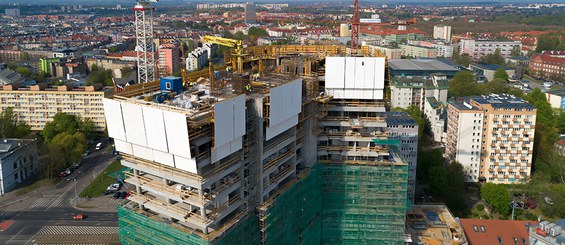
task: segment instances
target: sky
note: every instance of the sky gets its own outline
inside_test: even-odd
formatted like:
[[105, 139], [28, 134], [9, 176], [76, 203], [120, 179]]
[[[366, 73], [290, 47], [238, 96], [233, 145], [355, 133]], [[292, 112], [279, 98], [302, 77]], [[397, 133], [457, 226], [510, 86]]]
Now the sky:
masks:
[[[565, 3], [565, 0], [448, 0], [450, 1], [442, 0], [376, 0], [361, 0], [360, 3], [371, 4], [387, 4], [394, 3], [398, 4], [419, 3], [419, 4], [426, 3], [446, 3], [450, 4], [455, 3], [515, 3], [519, 4], [536, 3]], [[41, 1], [33, 0], [0, 0], [0, 4], [11, 4], [15, 3], [24, 4], [63, 4], [67, 5], [80, 4], [124, 4], [135, 3], [135, 0], [98, 0], [94, 1], [90, 0], [45, 0]], [[176, 3], [193, 2], [211, 3], [214, 2], [244, 2], [247, 0], [235, 0], [231, 1], [221, 0], [222, 1], [214, 0], [160, 0], [161, 3], [166, 4]], [[315, 2], [330, 2], [334, 1], [347, 2], [342, 0], [319, 0], [315, 1], [295, 0], [254, 0], [258, 3], [271, 2], [289, 3], [304, 2], [314, 3]]]

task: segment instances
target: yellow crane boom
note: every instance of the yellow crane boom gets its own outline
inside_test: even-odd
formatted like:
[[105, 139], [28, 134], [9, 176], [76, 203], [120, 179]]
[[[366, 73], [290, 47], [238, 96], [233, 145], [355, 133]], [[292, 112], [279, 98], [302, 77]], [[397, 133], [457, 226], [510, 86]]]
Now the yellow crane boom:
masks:
[[243, 58], [246, 54], [243, 54], [243, 44], [241, 40], [237, 40], [233, 39], [219, 37], [213, 36], [204, 36], [205, 43], [206, 42], [207, 42], [227, 47], [235, 49], [234, 50], [235, 55], [237, 58], [237, 63], [232, 65], [235, 71], [236, 71], [240, 74], [244, 73], [243, 72]]

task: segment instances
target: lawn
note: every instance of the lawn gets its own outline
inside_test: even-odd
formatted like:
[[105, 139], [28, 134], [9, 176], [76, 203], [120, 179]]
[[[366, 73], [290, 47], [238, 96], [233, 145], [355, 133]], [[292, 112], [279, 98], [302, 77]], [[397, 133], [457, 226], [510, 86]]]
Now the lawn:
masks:
[[106, 175], [123, 168], [119, 161], [114, 161], [91, 182], [90, 185], [85, 188], [79, 195], [81, 197], [94, 197], [102, 195], [108, 186], [116, 181], [116, 179]]

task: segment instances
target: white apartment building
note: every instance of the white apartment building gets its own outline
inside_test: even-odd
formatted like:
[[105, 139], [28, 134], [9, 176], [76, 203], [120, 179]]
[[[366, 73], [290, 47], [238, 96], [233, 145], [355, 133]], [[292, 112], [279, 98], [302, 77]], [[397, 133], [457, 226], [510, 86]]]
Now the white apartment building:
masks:
[[515, 183], [523, 183], [529, 180], [531, 171], [535, 130], [536, 114], [537, 110], [525, 101], [512, 95], [500, 94], [490, 94], [492, 95], [461, 98], [454, 102], [449, 104], [446, 151], [447, 161], [459, 161], [464, 167], [466, 176], [466, 181], [470, 182]]
[[446, 139], [447, 135], [445, 131], [447, 116], [446, 103], [438, 101], [435, 97], [426, 97], [424, 107], [424, 113], [430, 122], [432, 134], [433, 136], [434, 142], [440, 142], [444, 143]]
[[186, 61], [186, 67], [187, 71], [193, 71], [202, 69], [208, 62], [211, 56], [213, 57], [216, 51], [217, 47], [217, 45], [210, 43], [204, 43], [202, 47], [198, 47], [187, 56]]
[[451, 26], [439, 25], [435, 25], [434, 27], [433, 34], [433, 38], [436, 39], [441, 39], [447, 42], [451, 42]]
[[0, 195], [3, 195], [17, 187], [17, 185], [34, 176], [35, 175], [39, 174], [39, 165], [36, 140], [27, 139], [0, 139]]
[[521, 41], [507, 41], [485, 40], [461, 40], [460, 45], [460, 54], [468, 54], [472, 59], [477, 60], [486, 55], [494, 53], [498, 49], [500, 49], [501, 55], [506, 58], [511, 56], [512, 51], [516, 48], [520, 50], [521, 48]]
[[438, 102], [447, 103], [448, 83], [447, 76], [440, 74], [435, 74], [431, 78], [425, 77], [405, 77], [397, 76], [393, 78], [390, 86], [391, 90], [391, 107], [394, 108], [398, 107], [402, 108], [406, 108], [412, 105], [416, 105], [423, 111], [426, 97], [435, 97]]

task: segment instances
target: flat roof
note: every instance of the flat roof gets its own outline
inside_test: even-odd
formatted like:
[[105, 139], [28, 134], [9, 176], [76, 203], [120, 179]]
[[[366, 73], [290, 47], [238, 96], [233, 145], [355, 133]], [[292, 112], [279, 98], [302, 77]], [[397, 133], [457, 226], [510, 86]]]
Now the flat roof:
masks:
[[27, 145], [27, 144], [32, 142], [35, 140], [29, 139], [14, 139], [12, 138], [8, 139], [0, 138], [0, 159], [2, 159], [10, 155], [14, 151], [18, 149], [23, 146]]
[[415, 121], [408, 113], [404, 112], [384, 112], [386, 124], [389, 125], [418, 125]]
[[397, 70], [409, 70], [442, 71], [458, 71], [460, 70], [443, 62], [437, 59], [393, 59], [389, 61], [389, 65], [390, 69]]
[[458, 220], [454, 217], [446, 206], [441, 204], [435, 204], [427, 205], [423, 204], [421, 205], [414, 205], [407, 211], [406, 218], [406, 233], [410, 234], [412, 240], [412, 244], [430, 244], [435, 245], [450, 244], [454, 245], [459, 244], [468, 244], [464, 231]]

